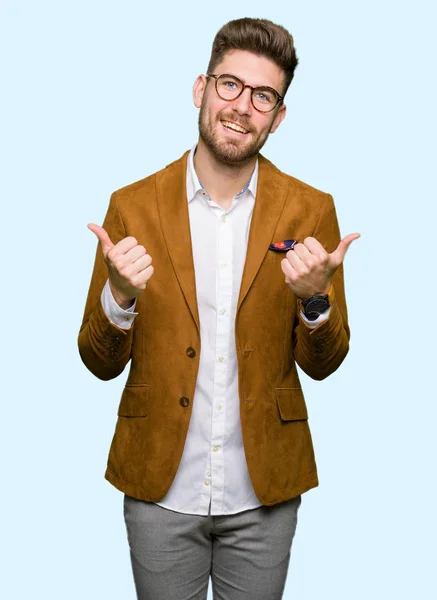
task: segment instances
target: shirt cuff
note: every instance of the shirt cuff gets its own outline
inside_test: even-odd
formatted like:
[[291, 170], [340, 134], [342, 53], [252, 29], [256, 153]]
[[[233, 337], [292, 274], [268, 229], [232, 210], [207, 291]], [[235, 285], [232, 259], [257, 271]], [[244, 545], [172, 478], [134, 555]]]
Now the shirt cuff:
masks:
[[130, 329], [135, 318], [139, 313], [134, 311], [136, 303], [136, 298], [133, 303], [129, 308], [125, 310], [118, 305], [113, 296], [109, 284], [109, 278], [106, 282], [101, 295], [101, 302], [104, 310], [109, 320], [114, 324], [123, 329]]
[[329, 314], [331, 310], [331, 305], [326, 311], [318, 316], [317, 319], [311, 321], [306, 317], [302, 311], [300, 311], [300, 314], [302, 319], [308, 327], [312, 329], [316, 327], [321, 323], [329, 318]]

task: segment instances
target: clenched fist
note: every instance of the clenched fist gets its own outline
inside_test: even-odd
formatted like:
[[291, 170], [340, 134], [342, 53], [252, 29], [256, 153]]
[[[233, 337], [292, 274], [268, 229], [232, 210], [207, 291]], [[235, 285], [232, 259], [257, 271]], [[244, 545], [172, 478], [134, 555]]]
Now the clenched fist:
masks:
[[146, 249], [141, 245], [139, 245], [136, 239], [130, 236], [123, 239], [115, 245], [112, 242], [104, 228], [98, 225], [91, 223], [87, 226], [99, 239], [105, 262], [107, 264], [109, 272], [109, 284], [115, 300], [123, 309], [129, 308], [135, 298], [139, 296], [146, 287], [147, 282], [153, 274], [154, 270], [151, 256], [146, 253]]

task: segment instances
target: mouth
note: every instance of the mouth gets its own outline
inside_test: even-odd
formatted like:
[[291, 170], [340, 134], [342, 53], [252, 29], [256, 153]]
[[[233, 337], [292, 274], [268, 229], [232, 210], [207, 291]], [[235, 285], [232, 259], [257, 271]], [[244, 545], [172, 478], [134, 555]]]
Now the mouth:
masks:
[[240, 125], [231, 121], [226, 120], [222, 120], [221, 122], [224, 129], [228, 132], [235, 135], [240, 136], [248, 135], [249, 131]]

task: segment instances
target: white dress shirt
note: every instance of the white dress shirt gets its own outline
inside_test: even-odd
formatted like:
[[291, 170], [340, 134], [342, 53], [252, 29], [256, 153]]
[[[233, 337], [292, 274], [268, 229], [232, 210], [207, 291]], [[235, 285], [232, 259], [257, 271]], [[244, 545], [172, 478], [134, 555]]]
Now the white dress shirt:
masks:
[[[212, 200], [202, 186], [195, 172], [193, 159], [196, 149], [194, 145], [188, 156], [186, 185], [200, 325], [201, 348], [199, 368], [195, 391], [191, 418], [181, 461], [173, 483], [167, 493], [157, 504], [177, 512], [199, 515], [218, 515], [233, 514], [263, 505], [256, 496], [248, 472], [242, 437], [238, 388], [238, 367], [235, 343], [234, 323], [240, 286], [246, 255], [250, 225], [256, 196], [258, 173], [258, 160], [248, 184], [232, 201], [230, 207], [226, 210]], [[102, 293], [102, 305], [109, 319], [120, 328], [129, 328], [138, 313], [134, 312], [136, 302], [126, 311], [115, 302], [107, 280]], [[304, 321], [313, 328], [329, 317], [329, 309], [315, 321]]]

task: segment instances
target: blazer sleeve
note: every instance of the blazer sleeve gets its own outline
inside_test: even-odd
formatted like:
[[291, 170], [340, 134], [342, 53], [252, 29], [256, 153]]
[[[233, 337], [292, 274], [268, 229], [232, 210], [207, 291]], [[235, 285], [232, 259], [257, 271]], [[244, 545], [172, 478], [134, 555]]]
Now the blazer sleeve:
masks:
[[[332, 283], [334, 290], [334, 297], [328, 319], [324, 321], [314, 328], [309, 328], [304, 322], [300, 314], [299, 307], [296, 306], [296, 316], [293, 328], [293, 334], [294, 356], [297, 363], [307, 375], [316, 380], [321, 380], [329, 376], [340, 366], [348, 352], [349, 348], [350, 331], [348, 323], [344, 284], [344, 271], [342, 263], [333, 276]], [[322, 201], [318, 220], [312, 236], [318, 240], [329, 253], [334, 251], [341, 239], [333, 197], [329, 194], [325, 194]]]
[[[108, 269], [103, 256], [100, 243], [98, 241], [95, 257], [94, 265], [82, 322], [78, 337], [78, 347], [82, 361], [91, 372], [100, 379], [109, 380], [118, 376], [124, 369], [130, 358], [133, 338], [134, 324], [128, 329], [121, 328], [111, 322], [104, 310], [101, 299], [101, 294], [108, 276]], [[111, 196], [108, 208], [103, 225], [113, 243], [117, 243], [127, 235], [120, 212], [115, 191]]]

